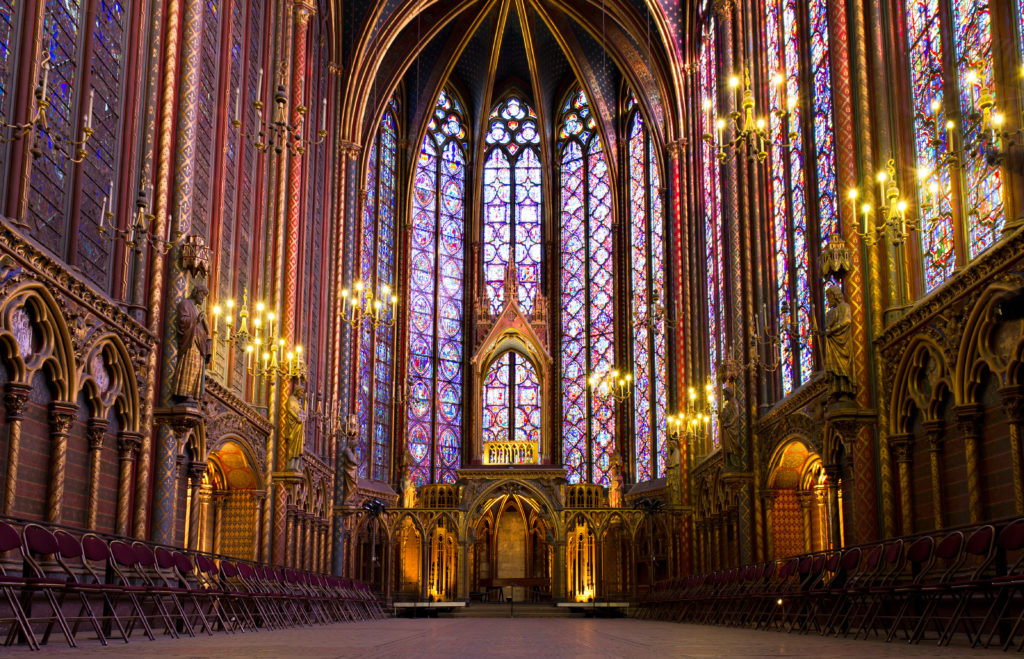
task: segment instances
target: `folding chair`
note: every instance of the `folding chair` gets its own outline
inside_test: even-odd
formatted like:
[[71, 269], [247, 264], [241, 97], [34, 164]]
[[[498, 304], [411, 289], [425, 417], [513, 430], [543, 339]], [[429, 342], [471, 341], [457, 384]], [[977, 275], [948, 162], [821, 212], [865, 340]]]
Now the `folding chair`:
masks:
[[[95, 585], [103, 594], [104, 606], [104, 618], [109, 619], [116, 624], [124, 641], [128, 641], [134, 629], [135, 622], [139, 621], [148, 638], [154, 640], [151, 628], [129, 582], [122, 579], [122, 574], [113, 569], [113, 559], [107, 542], [94, 534], [88, 533], [81, 538], [82, 551], [82, 563], [89, 575], [90, 583]], [[133, 614], [125, 620], [117, 613], [121, 598], [127, 596], [129, 607]]]
[[[25, 578], [7, 574], [0, 559], [0, 589], [11, 611], [10, 615], [0, 615], [0, 624], [7, 624], [8, 628], [5, 645], [11, 645], [20, 633], [31, 650], [39, 650], [39, 644], [32, 630], [25, 612], [19, 599], [20, 594], [25, 582]], [[0, 521], [0, 557], [21, 546], [21, 539], [15, 529], [4, 522]]]
[[[25, 580], [22, 590], [23, 609], [26, 613], [30, 624], [45, 623], [45, 629], [41, 637], [41, 644], [46, 645], [55, 624], [59, 627], [70, 647], [77, 647], [74, 635], [62, 608], [63, 599], [67, 592], [65, 579], [49, 577], [35, 556], [56, 556], [59, 552], [59, 546], [56, 539], [50, 531], [36, 524], [28, 524], [22, 530], [22, 542], [21, 551], [24, 563], [30, 574]], [[32, 602], [36, 593], [41, 594], [49, 609], [49, 615], [36, 616], [32, 615]], [[102, 631], [99, 638], [103, 639]]]

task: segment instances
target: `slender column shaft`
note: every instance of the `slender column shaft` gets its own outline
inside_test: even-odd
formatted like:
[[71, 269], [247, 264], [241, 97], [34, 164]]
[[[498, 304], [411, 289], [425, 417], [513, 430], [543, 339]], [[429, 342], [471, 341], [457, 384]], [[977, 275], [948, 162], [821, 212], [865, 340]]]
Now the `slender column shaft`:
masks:
[[53, 523], [61, 523], [63, 512], [62, 508], [64, 496], [66, 469], [67, 438], [78, 406], [65, 403], [53, 402], [50, 408], [50, 433], [51, 447], [49, 472], [50, 480], [47, 502], [47, 521]]

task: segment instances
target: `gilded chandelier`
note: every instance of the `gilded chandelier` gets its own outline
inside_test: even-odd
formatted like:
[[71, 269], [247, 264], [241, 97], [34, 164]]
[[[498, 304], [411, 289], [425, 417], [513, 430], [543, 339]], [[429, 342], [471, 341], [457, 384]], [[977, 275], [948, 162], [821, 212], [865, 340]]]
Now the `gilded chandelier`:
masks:
[[212, 328], [211, 335], [215, 351], [223, 322], [224, 339], [230, 346], [235, 345], [245, 354], [247, 374], [255, 379], [271, 380], [277, 376], [284, 378], [305, 378], [307, 371], [302, 345], [289, 346], [284, 338], [280, 336], [280, 320], [263, 301], [256, 302], [251, 313], [246, 292], [244, 292], [241, 306], [237, 315], [237, 326], [234, 313], [235, 303], [233, 299], [227, 300], [223, 306], [217, 304], [212, 307]]
[[365, 321], [374, 328], [393, 327], [396, 321], [397, 313], [398, 295], [386, 284], [382, 284], [378, 293], [374, 294], [371, 286], [365, 284], [360, 280], [356, 280], [351, 293], [347, 288], [341, 291], [342, 303], [341, 318], [354, 329], [358, 329]]
[[[785, 148], [798, 139], [798, 133], [793, 129], [787, 136], [789, 141], [784, 143], [774, 143], [770, 134], [766, 117], [756, 115], [754, 94], [751, 87], [749, 71], [745, 71], [743, 89], [740, 93], [740, 78], [732, 74], [728, 79], [728, 86], [737, 97], [739, 109], [730, 113], [731, 125], [724, 119], [714, 115], [713, 100], [704, 99], [703, 108], [705, 116], [705, 126], [715, 126], [714, 134], [704, 132], [703, 139], [716, 150], [718, 160], [724, 163], [731, 153], [738, 154], [740, 146], [745, 146], [752, 160], [755, 156], [758, 162], [763, 162], [767, 159], [769, 146]], [[789, 117], [797, 102], [796, 97], [789, 97], [784, 108], [775, 109], [773, 113], [780, 123]], [[771, 84], [780, 86], [784, 85], [786, 78], [785, 73], [777, 73], [772, 77]], [[731, 132], [731, 137], [726, 137], [727, 127]]]

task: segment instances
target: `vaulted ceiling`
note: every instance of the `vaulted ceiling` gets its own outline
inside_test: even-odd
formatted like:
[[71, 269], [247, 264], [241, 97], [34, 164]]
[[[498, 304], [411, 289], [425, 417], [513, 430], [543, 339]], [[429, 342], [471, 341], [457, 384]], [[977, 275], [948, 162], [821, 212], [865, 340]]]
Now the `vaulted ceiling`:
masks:
[[635, 91], [660, 141], [675, 140], [681, 120], [680, 81], [683, 56], [688, 43], [686, 26], [696, 24], [696, 3], [656, 0], [385, 0], [373, 2], [340, 0], [340, 33], [334, 36], [345, 56], [341, 58], [345, 87], [342, 127], [345, 139], [365, 143], [392, 92], [398, 92], [413, 140], [442, 87], [449, 84], [462, 97], [475, 128], [481, 127], [494, 101], [510, 85], [522, 90], [543, 118], [552, 116], [568, 88], [581, 83], [609, 140], [616, 134], [612, 121], [624, 87]]

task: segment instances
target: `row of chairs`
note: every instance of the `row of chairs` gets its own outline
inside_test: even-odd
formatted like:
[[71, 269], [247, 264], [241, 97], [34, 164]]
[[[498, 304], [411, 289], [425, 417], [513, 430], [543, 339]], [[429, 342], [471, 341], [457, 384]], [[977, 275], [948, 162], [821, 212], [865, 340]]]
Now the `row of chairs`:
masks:
[[[966, 529], [903, 538], [830, 552], [799, 556], [656, 584], [638, 608], [637, 617], [806, 633], [813, 630], [822, 635], [899, 638], [914, 644], [930, 637], [940, 645], [947, 645], [962, 632], [972, 647], [1001, 643], [1004, 650], [1011, 647], [1024, 628], [1024, 517], [997, 528], [992, 523]], [[1024, 638], [1016, 649], [1024, 648]]]
[[29, 522], [19, 530], [0, 520], [0, 558], [16, 550], [22, 565], [22, 575], [12, 574], [0, 564], [0, 629], [5, 646], [20, 642], [37, 651], [55, 633], [61, 634], [69, 646], [77, 647], [80, 628], [90, 629], [104, 646], [109, 638], [118, 638], [127, 643], [136, 631], [154, 641], [157, 634], [172, 636], [241, 632], [385, 617], [382, 603], [364, 583], [321, 574], [245, 562], [237, 562], [126, 539], [108, 540], [92, 532], [77, 536], [67, 531]]

